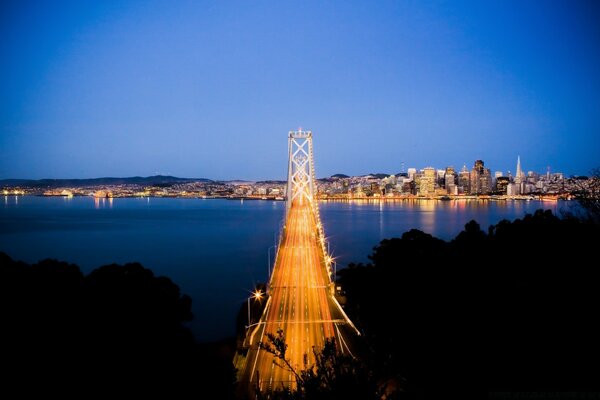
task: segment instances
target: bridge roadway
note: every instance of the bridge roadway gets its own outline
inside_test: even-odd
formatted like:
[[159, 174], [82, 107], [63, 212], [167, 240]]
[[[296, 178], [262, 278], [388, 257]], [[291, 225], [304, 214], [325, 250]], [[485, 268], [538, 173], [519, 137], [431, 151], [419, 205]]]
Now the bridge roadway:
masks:
[[258, 386], [263, 393], [284, 387], [296, 388], [293, 374], [274, 363], [274, 356], [259, 348], [258, 343], [267, 341], [267, 333], [277, 334], [278, 329], [283, 329], [288, 347], [286, 356], [297, 371], [305, 367], [305, 353], [308, 366], [314, 363], [313, 346], [318, 349], [322, 348], [326, 338], [335, 337], [337, 348], [343, 352], [350, 352], [348, 336], [354, 333], [342, 310], [332, 296], [329, 279], [315, 216], [308, 201], [295, 201], [289, 210], [282, 240], [270, 283], [270, 296], [262, 317], [258, 324], [251, 328], [246, 339], [250, 346], [239, 381], [251, 392]]

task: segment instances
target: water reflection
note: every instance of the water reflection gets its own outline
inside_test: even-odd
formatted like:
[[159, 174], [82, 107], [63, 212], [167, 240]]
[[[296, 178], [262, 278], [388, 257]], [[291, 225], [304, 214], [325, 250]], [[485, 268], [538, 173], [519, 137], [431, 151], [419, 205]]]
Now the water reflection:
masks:
[[420, 214], [421, 221], [420, 225], [422, 226], [424, 231], [431, 232], [435, 231], [435, 223], [436, 225], [435, 213], [434, 213], [437, 201], [435, 200], [425, 200], [419, 202]]
[[384, 212], [383, 214], [384, 208], [383, 209], [384, 203], [385, 202], [381, 201], [379, 203], [379, 219], [380, 233], [380, 237], [383, 236], [384, 228], [384, 224], [383, 226], [384, 220]]
[[19, 198], [23, 196], [16, 195], [10, 196], [12, 195], [4, 194], [4, 205], [5, 207], [18, 206], [20, 201], [24, 201], [21, 199]]
[[111, 197], [106, 198], [104, 197], [94, 197], [94, 205], [95, 209], [106, 208], [107, 208], [107, 199], [108, 201], [108, 208], [112, 210], [113, 204], [113, 198]]

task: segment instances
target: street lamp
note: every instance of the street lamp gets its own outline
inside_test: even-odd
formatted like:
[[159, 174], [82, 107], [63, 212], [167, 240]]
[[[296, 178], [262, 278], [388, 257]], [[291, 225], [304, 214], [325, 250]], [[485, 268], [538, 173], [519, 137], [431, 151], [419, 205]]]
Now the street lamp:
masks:
[[252, 296], [248, 297], [247, 301], [248, 309], [248, 326], [252, 325], [251, 324], [251, 323], [250, 316], [251, 318], [250, 311], [250, 299], [253, 298], [256, 300], [260, 300], [261, 299], [263, 294], [261, 290], [259, 290], [257, 291], [252, 293]]
[[335, 260], [335, 258], [329, 255], [327, 255], [325, 260], [327, 265], [330, 271], [332, 263], [333, 265], [334, 270], [333, 273], [333, 281], [335, 282], [336, 275], [337, 271], [337, 263]]

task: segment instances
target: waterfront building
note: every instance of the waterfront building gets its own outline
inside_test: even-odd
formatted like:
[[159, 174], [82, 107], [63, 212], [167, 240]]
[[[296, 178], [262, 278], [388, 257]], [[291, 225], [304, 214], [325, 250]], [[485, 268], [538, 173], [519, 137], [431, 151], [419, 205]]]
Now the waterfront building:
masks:
[[437, 169], [436, 172], [436, 187], [441, 188], [445, 188], [445, 169]]
[[492, 191], [493, 186], [493, 182], [490, 169], [488, 168], [484, 168], [482, 173], [479, 178], [480, 180], [480, 188], [481, 194], [490, 194]]
[[528, 183], [536, 185], [535, 184], [539, 179], [539, 174], [538, 174], [533, 171], [528, 171], [526, 181]]
[[416, 177], [417, 172], [416, 168], [408, 168], [407, 173], [409, 178], [414, 181]]
[[504, 176], [500, 176], [496, 178], [496, 182], [495, 189], [496, 194], [505, 195], [507, 194], [508, 186], [510, 184], [510, 180], [509, 177]]
[[480, 177], [483, 173], [484, 168], [484, 164], [482, 160], [476, 160], [472, 169], [470, 173], [470, 189], [469, 194], [481, 194], [481, 184]]
[[428, 167], [423, 169], [423, 175], [421, 176], [419, 188], [419, 194], [424, 196], [433, 195], [435, 192], [436, 175], [436, 171], [433, 167]]
[[470, 174], [466, 166], [466, 164], [464, 164], [462, 169], [461, 170], [458, 175], [458, 193], [461, 194], [469, 194], [470, 192]]
[[458, 192], [458, 188], [456, 184], [457, 182], [457, 177], [455, 173], [454, 167], [450, 166], [446, 168], [444, 176], [444, 183], [443, 187], [446, 189], [446, 193], [449, 194], [457, 194]]
[[517, 161], [516, 174], [514, 180], [514, 182], [518, 185], [525, 181], [525, 175], [522, 170], [520, 158], [520, 156], [519, 155]]
[[485, 168], [483, 160], [476, 160], [470, 174], [470, 194], [489, 194], [492, 189], [492, 178], [491, 173], [489, 168]]

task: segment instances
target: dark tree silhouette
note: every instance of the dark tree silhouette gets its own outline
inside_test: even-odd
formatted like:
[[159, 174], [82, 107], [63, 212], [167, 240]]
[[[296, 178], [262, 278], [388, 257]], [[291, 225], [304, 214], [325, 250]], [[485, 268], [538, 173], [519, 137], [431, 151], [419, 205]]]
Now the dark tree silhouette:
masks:
[[231, 398], [235, 376], [231, 362], [231, 354], [220, 354], [223, 346], [198, 345], [184, 322], [191, 320], [191, 298], [181, 294], [178, 287], [168, 278], [154, 276], [152, 272], [139, 264], [111, 265], [100, 267], [84, 277], [77, 266], [53, 260], [45, 260], [33, 265], [13, 261], [5, 253], [0, 253], [0, 315], [2, 322], [0, 333], [0, 349], [4, 391], [14, 390], [18, 397], [45, 396], [80, 398], [103, 396], [120, 397], [165, 396], [169, 398], [197, 397], [206, 392], [219, 392], [219, 398]]
[[[362, 399], [366, 400], [373, 399], [381, 400], [386, 388], [385, 382], [378, 382], [368, 367], [361, 361], [349, 355], [340, 354], [337, 349], [334, 338], [327, 338], [322, 349], [313, 348], [313, 354], [316, 361], [311, 365], [305, 364], [303, 369], [297, 370], [291, 365], [290, 361], [286, 358], [287, 346], [283, 330], [279, 329], [276, 334], [267, 333], [267, 342], [260, 343], [260, 347], [273, 355], [276, 365], [292, 373], [295, 377], [297, 386], [296, 390], [281, 389], [272, 393], [258, 393], [259, 398], [284, 399]], [[395, 398], [392, 388], [389, 388], [388, 399]]]
[[[450, 243], [415, 230], [405, 233], [401, 238], [384, 240], [374, 250], [369, 265], [352, 265], [337, 272], [346, 297], [346, 310], [365, 335], [377, 376], [402, 377], [401, 385], [407, 395], [418, 398], [445, 398], [451, 394], [465, 397], [469, 391], [482, 396], [491, 391], [536, 390], [598, 390], [600, 369], [592, 360], [600, 357], [600, 330], [593, 321], [600, 298], [598, 287], [600, 268], [595, 259], [595, 248], [600, 242], [600, 226], [573, 219], [558, 219], [549, 211], [540, 211], [512, 222], [502, 221], [484, 232], [474, 220]], [[400, 328], [392, 328], [392, 319]]]
[[567, 212], [567, 216], [575, 217], [595, 223], [600, 223], [600, 168], [596, 168], [591, 171], [591, 176], [586, 179], [581, 179], [573, 178], [569, 180], [571, 185], [575, 187], [575, 188], [572, 192], [573, 197], [578, 201], [580, 208]]

